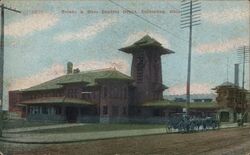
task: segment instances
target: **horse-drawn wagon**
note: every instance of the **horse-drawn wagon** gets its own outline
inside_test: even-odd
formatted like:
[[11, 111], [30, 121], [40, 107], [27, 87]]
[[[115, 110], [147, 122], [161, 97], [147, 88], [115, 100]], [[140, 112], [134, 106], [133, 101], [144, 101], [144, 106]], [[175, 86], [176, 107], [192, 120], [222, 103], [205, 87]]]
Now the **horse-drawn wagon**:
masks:
[[213, 117], [199, 117], [186, 115], [185, 113], [176, 113], [168, 118], [167, 125], [166, 123], [168, 132], [173, 132], [174, 130], [178, 132], [191, 132], [203, 130], [214, 129], [219, 129], [220, 121]]

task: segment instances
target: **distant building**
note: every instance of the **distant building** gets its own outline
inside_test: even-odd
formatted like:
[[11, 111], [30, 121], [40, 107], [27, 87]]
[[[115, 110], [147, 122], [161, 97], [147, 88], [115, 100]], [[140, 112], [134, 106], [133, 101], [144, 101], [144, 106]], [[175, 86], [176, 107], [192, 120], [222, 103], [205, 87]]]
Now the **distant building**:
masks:
[[[190, 96], [192, 104], [193, 102], [206, 103], [215, 102], [216, 100], [216, 94], [191, 94]], [[164, 98], [169, 100], [177, 102], [181, 102], [186, 103], [186, 96], [185, 94], [183, 95], [172, 95], [164, 96]]]
[[9, 94], [9, 110], [10, 108], [9, 112], [13, 113], [17, 113], [19, 115], [23, 117], [25, 117], [25, 113], [21, 112], [23, 111], [23, 109], [17, 106], [22, 100], [22, 96], [21, 91], [17, 90], [18, 91], [10, 91]]
[[213, 89], [217, 90], [216, 91], [218, 95], [216, 99], [217, 103], [220, 107], [220, 110], [218, 111], [219, 117], [222, 122], [235, 122], [239, 119], [243, 117], [244, 117], [245, 120], [245, 122], [248, 116], [247, 115], [247, 90], [243, 89], [236, 85], [230, 82], [225, 82]]
[[173, 100], [176, 102], [184, 102], [182, 103], [186, 102], [186, 99], [178, 97], [177, 97]]

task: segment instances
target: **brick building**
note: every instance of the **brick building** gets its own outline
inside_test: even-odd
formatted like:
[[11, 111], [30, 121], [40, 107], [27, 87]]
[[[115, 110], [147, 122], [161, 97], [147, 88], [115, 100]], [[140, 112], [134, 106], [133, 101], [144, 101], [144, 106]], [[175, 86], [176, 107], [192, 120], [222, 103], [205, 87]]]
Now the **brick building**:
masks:
[[245, 121], [247, 121], [247, 96], [248, 93], [247, 90], [243, 89], [236, 85], [230, 82], [225, 82], [223, 83], [215, 88], [214, 88], [216, 91], [218, 95], [216, 99], [217, 103], [220, 108], [218, 111], [218, 114], [220, 121], [225, 122], [235, 122], [239, 119], [243, 117], [244, 117]]
[[[119, 49], [121, 51], [133, 55], [131, 70], [131, 76], [126, 75], [114, 69], [106, 69], [84, 72], [80, 72], [78, 68], [73, 70], [73, 63], [67, 63], [67, 74], [57, 78], [32, 87], [24, 90], [9, 92], [10, 102], [10, 112], [18, 107], [25, 117], [29, 120], [72, 122], [111, 122], [144, 121], [154, 123], [165, 122], [166, 117], [177, 112], [182, 112], [183, 104], [179, 104], [163, 99], [163, 91], [168, 88], [162, 82], [162, 75], [161, 56], [164, 55], [174, 53], [174, 52], [163, 47], [159, 42], [147, 35], [130, 46]], [[202, 108], [205, 113], [214, 113], [216, 107], [211, 104], [205, 106], [201, 106], [197, 104], [190, 106], [194, 113]]]

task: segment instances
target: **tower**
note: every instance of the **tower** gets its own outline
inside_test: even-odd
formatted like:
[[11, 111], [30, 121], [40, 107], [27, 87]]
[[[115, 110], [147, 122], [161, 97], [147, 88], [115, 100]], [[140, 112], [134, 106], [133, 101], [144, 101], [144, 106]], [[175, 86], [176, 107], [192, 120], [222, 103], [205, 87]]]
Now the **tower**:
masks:
[[159, 42], [147, 35], [141, 39], [137, 41], [133, 44], [130, 46], [119, 49], [119, 50], [129, 54], [133, 55], [131, 70], [131, 75], [135, 81], [135, 88], [136, 86], [135, 95], [135, 102], [140, 103], [147, 102], [145, 101], [158, 100], [163, 99], [163, 91], [168, 88], [162, 84], [162, 72], [161, 59], [161, 55], [167, 54], [174, 53], [174, 52], [168, 49], [165, 49]]

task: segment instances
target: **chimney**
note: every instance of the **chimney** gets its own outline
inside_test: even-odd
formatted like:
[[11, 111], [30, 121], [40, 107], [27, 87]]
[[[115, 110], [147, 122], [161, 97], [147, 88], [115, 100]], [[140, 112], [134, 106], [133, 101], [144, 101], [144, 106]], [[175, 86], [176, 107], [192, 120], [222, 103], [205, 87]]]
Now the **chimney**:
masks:
[[67, 74], [72, 74], [73, 72], [73, 63], [72, 62], [68, 62], [67, 65]]
[[239, 86], [239, 64], [235, 64], [234, 68], [235, 66], [234, 77], [234, 84], [237, 86]]

